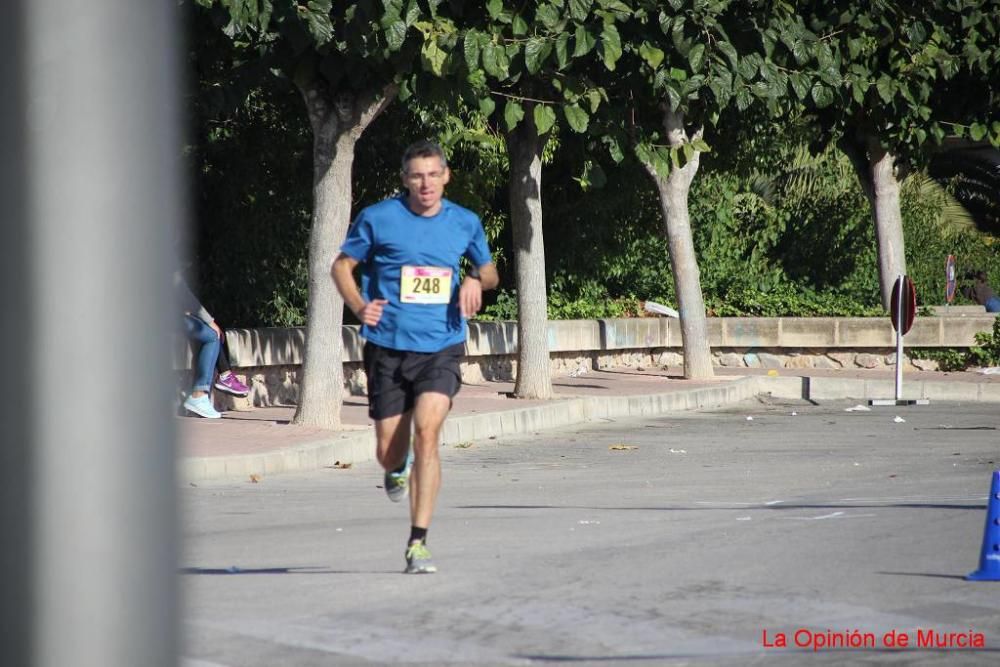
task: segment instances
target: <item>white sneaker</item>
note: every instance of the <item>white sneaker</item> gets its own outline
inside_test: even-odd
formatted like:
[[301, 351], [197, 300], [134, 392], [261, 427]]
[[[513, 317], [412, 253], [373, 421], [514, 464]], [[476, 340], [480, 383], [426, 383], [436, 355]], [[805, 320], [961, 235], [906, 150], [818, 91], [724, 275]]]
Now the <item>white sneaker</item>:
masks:
[[189, 397], [185, 400], [183, 406], [186, 411], [205, 418], [216, 419], [221, 418], [221, 413], [216, 410], [209, 399], [208, 395], [204, 395], [197, 398]]

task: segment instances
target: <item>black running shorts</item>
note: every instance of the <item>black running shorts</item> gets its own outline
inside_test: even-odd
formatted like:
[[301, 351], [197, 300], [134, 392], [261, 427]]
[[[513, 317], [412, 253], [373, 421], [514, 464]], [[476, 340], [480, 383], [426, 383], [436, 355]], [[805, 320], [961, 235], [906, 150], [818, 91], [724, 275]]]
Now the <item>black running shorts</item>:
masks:
[[459, 343], [434, 353], [427, 353], [393, 350], [366, 341], [363, 350], [363, 361], [367, 376], [369, 407], [369, 415], [372, 419], [379, 420], [400, 415], [411, 410], [418, 394], [428, 392], [442, 393], [452, 398], [458, 393], [461, 383], [460, 362], [464, 354], [464, 343]]

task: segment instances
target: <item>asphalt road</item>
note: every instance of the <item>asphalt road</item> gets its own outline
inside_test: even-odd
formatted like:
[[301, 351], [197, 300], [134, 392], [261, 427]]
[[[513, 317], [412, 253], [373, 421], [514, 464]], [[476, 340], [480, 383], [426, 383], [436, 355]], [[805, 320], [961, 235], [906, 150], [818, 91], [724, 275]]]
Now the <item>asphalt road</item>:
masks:
[[[855, 404], [757, 400], [724, 410], [679, 413], [657, 418], [585, 424], [575, 429], [445, 447], [444, 485], [428, 544], [441, 571], [434, 575], [401, 575], [408, 522], [404, 504], [391, 504], [381, 491], [381, 471], [372, 463], [238, 483], [201, 484], [182, 489], [185, 545], [182, 560], [184, 666], [453, 665], [865, 664], [990, 665], [1000, 662], [1000, 583], [964, 581], [963, 576], [978, 567], [992, 470], [1000, 468], [1000, 414], [994, 404], [953, 404], [846, 411]], [[906, 634], [907, 649], [887, 647], [887, 640]], [[955, 648], [982, 641], [984, 650]]]

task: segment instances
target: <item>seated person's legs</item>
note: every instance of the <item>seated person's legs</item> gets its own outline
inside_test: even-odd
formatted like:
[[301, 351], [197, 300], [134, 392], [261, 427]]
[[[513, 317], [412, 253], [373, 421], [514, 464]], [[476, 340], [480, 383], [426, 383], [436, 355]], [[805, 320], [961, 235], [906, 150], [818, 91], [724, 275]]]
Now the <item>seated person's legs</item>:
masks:
[[207, 393], [210, 389], [220, 348], [220, 341], [214, 330], [198, 318], [185, 316], [185, 326], [188, 339], [199, 344], [196, 361], [194, 380], [192, 386], [192, 395], [200, 395], [199, 392]]

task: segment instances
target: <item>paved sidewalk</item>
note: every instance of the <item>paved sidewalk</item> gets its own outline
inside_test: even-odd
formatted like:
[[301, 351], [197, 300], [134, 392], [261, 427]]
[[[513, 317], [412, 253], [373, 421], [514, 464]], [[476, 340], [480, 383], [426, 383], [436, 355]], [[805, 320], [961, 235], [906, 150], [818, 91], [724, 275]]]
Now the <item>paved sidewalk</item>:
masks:
[[[587, 372], [577, 377], [556, 377], [553, 382], [556, 398], [550, 401], [517, 400], [509, 397], [514, 384], [502, 381], [463, 386], [445, 426], [443, 441], [447, 443], [533, 432], [589, 421], [727, 405], [761, 393], [814, 399], [892, 397], [894, 374], [890, 371], [796, 369], [716, 369], [717, 377], [707, 381], [684, 381], [678, 369], [642, 370], [623, 368]], [[291, 424], [295, 407], [271, 407], [227, 412], [222, 420], [178, 418], [179, 444], [179, 477], [187, 482], [209, 479], [246, 479], [278, 473], [346, 465], [373, 459], [371, 426], [364, 397], [347, 397], [343, 410], [344, 430], [332, 431]], [[970, 372], [945, 372], [909, 371], [904, 376], [904, 396], [943, 400], [1000, 401], [1000, 376]]]

